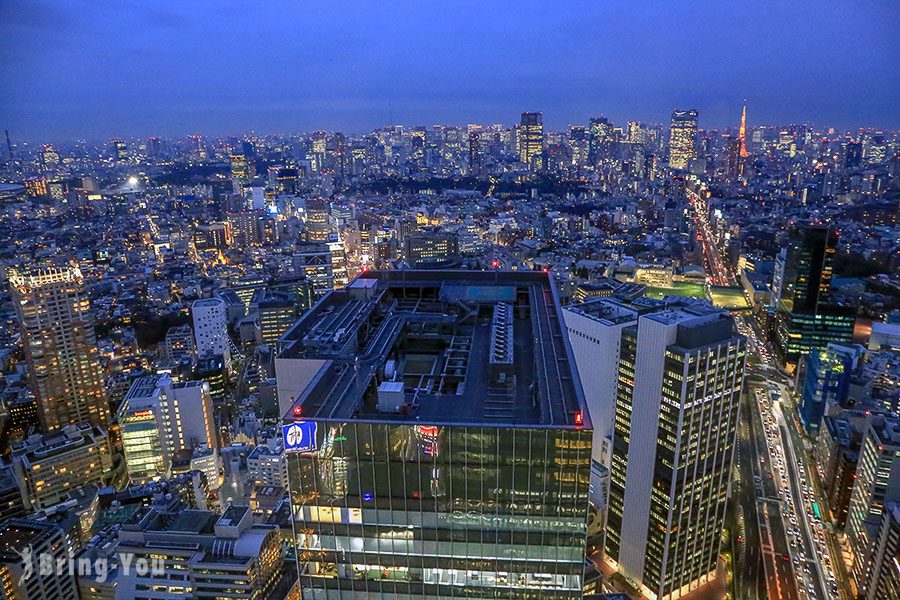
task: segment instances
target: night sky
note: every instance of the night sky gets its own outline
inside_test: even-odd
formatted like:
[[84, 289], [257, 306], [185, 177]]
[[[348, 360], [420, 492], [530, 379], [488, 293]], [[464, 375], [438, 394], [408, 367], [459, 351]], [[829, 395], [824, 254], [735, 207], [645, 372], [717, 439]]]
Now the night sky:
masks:
[[142, 135], [223, 134], [323, 129], [361, 132], [390, 123], [418, 124], [513, 123], [523, 110], [542, 110], [548, 127], [558, 128], [602, 114], [623, 125], [626, 119], [666, 123], [673, 107], [699, 109], [701, 128], [737, 126], [743, 97], [749, 98], [749, 124], [807, 122], [838, 127], [900, 127], [900, 7], [896, 0], [748, 2], [722, 0], [658, 1], [595, 1], [361, 2], [294, 1], [0, 0], [0, 125], [15, 137], [33, 140]]

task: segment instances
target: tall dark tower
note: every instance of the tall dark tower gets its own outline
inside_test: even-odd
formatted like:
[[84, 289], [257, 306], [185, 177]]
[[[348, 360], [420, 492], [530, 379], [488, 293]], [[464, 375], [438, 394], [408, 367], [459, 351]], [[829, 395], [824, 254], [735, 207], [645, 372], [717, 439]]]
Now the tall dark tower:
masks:
[[791, 232], [787, 246], [777, 255], [773, 288], [773, 300], [777, 312], [776, 321], [776, 345], [787, 367], [792, 368], [802, 354], [824, 348], [831, 342], [851, 342], [856, 312], [854, 308], [837, 305], [833, 301], [831, 290], [833, 265], [837, 250], [838, 232], [826, 225], [809, 224], [795, 227]]
[[538, 112], [530, 113], [526, 112], [521, 114], [521, 119], [519, 131], [518, 149], [520, 161], [533, 169], [540, 169], [542, 165], [543, 142], [544, 138], [543, 131], [542, 113]]
[[469, 153], [469, 172], [471, 176], [475, 176], [479, 175], [481, 166], [480, 163], [481, 160], [479, 146], [479, 135], [477, 132], [473, 132], [468, 135]]

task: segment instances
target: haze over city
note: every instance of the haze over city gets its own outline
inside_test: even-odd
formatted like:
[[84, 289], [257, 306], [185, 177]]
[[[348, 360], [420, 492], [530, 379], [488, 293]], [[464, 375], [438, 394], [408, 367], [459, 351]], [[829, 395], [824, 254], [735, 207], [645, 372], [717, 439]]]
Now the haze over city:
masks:
[[225, 134], [326, 129], [361, 132], [392, 123], [418, 124], [486, 122], [509, 123], [521, 110], [542, 110], [548, 127], [561, 128], [599, 112], [615, 120], [665, 121], [672, 106], [697, 108], [704, 128], [732, 127], [743, 98], [750, 98], [754, 124], [810, 123], [841, 128], [900, 126], [900, 51], [896, 5], [887, 1], [850, 3], [794, 2], [568, 2], [550, 6], [543, 2], [356, 2], [328, 3], [266, 2], [265, 9], [240, 2], [63, 2], [9, 0], [0, 5], [0, 121], [18, 137], [32, 140], [141, 135]]

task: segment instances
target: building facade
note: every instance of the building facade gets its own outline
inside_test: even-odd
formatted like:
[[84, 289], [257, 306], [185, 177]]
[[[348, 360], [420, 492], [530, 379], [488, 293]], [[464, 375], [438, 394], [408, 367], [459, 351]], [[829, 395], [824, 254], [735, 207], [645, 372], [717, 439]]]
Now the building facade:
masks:
[[855, 309], [832, 303], [831, 285], [838, 235], [836, 231], [827, 226], [817, 225], [801, 225], [793, 228], [786, 246], [776, 258], [775, 273], [773, 284], [773, 301], [776, 314], [775, 336], [776, 346], [788, 368], [793, 370], [801, 355], [826, 347], [829, 342], [846, 343], [851, 342], [856, 313]]
[[696, 110], [674, 110], [671, 117], [669, 144], [669, 166], [674, 169], [681, 170], [686, 170], [695, 155], [695, 143], [698, 127], [698, 114]]
[[67, 571], [58, 574], [55, 568], [50, 573], [40, 572], [39, 556], [51, 557], [54, 567], [57, 561], [64, 561], [74, 550], [71, 539], [67, 537], [63, 529], [52, 522], [19, 518], [15, 518], [0, 522], [0, 591], [0, 595], [11, 600], [75, 600], [79, 599], [74, 577]]
[[286, 421], [285, 444], [300, 586], [304, 598], [580, 598], [582, 592], [592, 433], [571, 351], [560, 327], [562, 317], [556, 292], [546, 272], [387, 271], [367, 273], [343, 290], [331, 292], [282, 338], [283, 352], [276, 361], [279, 395]]
[[870, 554], [876, 538], [878, 526], [881, 521], [886, 502], [900, 502], [900, 420], [894, 417], [874, 417], [870, 421], [860, 453], [855, 480], [848, 511], [846, 532], [853, 557], [853, 578], [860, 589], [869, 581], [871, 574]]
[[227, 366], [230, 362], [230, 342], [228, 330], [227, 308], [225, 302], [217, 298], [208, 298], [195, 301], [191, 308], [197, 352], [199, 357], [222, 356]]
[[521, 114], [521, 119], [518, 134], [518, 154], [520, 162], [524, 163], [532, 169], [538, 169], [542, 168], [544, 134], [543, 127], [542, 113], [538, 112], [526, 112]]
[[140, 377], [132, 385], [117, 413], [117, 420], [120, 426], [124, 454], [130, 480], [136, 483], [142, 483], [158, 477], [167, 476], [171, 471], [173, 458], [177, 452], [203, 447], [214, 449], [218, 447], [217, 435], [214, 424], [213, 407], [209, 384], [204, 381], [191, 381], [174, 384], [168, 375]]
[[675, 599], [714, 579], [730, 486], [747, 341], [734, 332], [734, 320], [728, 313], [704, 303], [640, 316], [636, 325], [622, 331], [614, 421], [611, 475], [605, 551], [606, 560], [651, 599]]
[[67, 499], [68, 492], [76, 487], [93, 483], [101, 487], [112, 466], [107, 436], [104, 431], [86, 422], [79, 425], [71, 425], [50, 434], [35, 434], [11, 447], [12, 464], [26, 507], [31, 510], [47, 508]]
[[41, 425], [45, 431], [52, 431], [67, 426], [87, 422], [104, 429], [108, 428], [110, 415], [88, 298], [84, 291], [82, 274], [77, 267], [52, 267], [27, 272], [9, 271], [9, 283], [22, 333], [32, 386], [38, 405]]

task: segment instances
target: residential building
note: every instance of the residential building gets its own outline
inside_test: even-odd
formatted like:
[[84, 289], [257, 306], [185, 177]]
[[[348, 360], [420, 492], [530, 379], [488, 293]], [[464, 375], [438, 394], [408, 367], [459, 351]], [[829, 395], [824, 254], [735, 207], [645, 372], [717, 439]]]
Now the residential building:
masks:
[[25, 272], [13, 270], [9, 272], [10, 288], [22, 333], [32, 388], [36, 397], [41, 425], [46, 432], [57, 430], [66, 426], [87, 422], [104, 429], [108, 427], [110, 416], [89, 301], [83, 287], [83, 277], [78, 267], [48, 267]]

